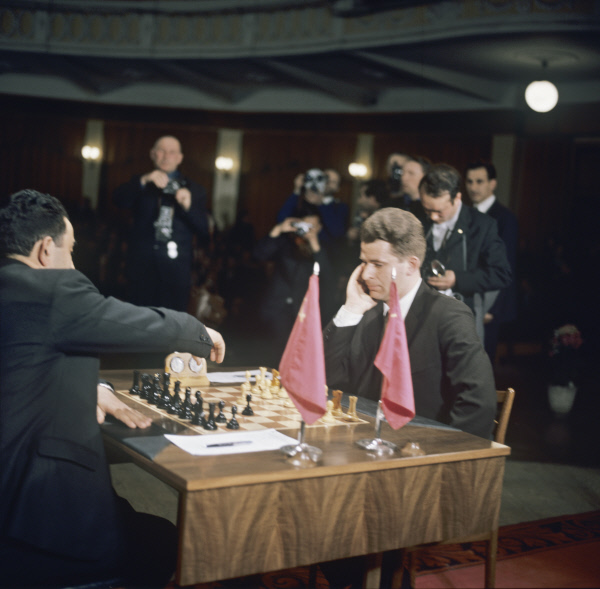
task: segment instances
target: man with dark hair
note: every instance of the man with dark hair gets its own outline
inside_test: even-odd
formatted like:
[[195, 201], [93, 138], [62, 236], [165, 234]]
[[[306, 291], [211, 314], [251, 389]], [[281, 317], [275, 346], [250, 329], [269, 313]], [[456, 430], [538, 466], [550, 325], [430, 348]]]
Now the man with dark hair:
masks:
[[461, 180], [460, 175], [456, 169], [446, 164], [436, 164], [430, 168], [421, 181], [419, 188], [424, 211], [428, 218], [423, 222], [427, 243], [427, 253], [421, 270], [424, 277], [430, 285], [440, 291], [463, 300], [474, 312], [478, 334], [483, 342], [484, 336], [483, 326], [484, 308], [483, 297], [486, 292], [504, 288], [510, 284], [512, 277], [505, 246], [498, 234], [496, 221], [472, 208], [462, 205]]
[[127, 253], [127, 274], [130, 302], [139, 305], [161, 306], [181, 311], [187, 311], [192, 281], [193, 245], [195, 236], [204, 241], [208, 240], [209, 233], [206, 209], [207, 197], [205, 189], [179, 171], [183, 156], [179, 140], [172, 136], [163, 136], [156, 141], [150, 152], [150, 158], [154, 166], [150, 172], [133, 176], [130, 181], [119, 186], [113, 193], [113, 200], [116, 206], [132, 210], [132, 224]]
[[419, 185], [422, 178], [429, 169], [431, 165], [431, 161], [427, 158], [422, 156], [406, 156], [405, 160], [402, 166], [402, 172], [400, 180], [400, 189], [399, 194], [394, 195], [382, 205], [385, 207], [389, 206], [399, 208], [410, 211], [422, 221], [424, 220], [424, 212], [420, 200]]
[[417, 415], [433, 419], [485, 438], [491, 437], [496, 405], [495, 386], [491, 366], [476, 332], [471, 311], [462, 303], [431, 288], [421, 279], [420, 266], [427, 250], [421, 223], [410, 213], [394, 208], [384, 208], [371, 215], [363, 224], [361, 230], [361, 263], [353, 272], [348, 283], [345, 303], [323, 332], [328, 386], [375, 400], [380, 400], [382, 376], [374, 363], [384, 331], [393, 269], [402, 313], [405, 321]]
[[506, 247], [507, 257], [511, 267], [513, 279], [508, 287], [501, 290], [487, 293], [484, 298], [484, 314], [485, 348], [493, 364], [495, 357], [499, 333], [503, 325], [515, 321], [517, 314], [516, 266], [518, 243], [518, 225], [516, 217], [509, 209], [498, 201], [494, 193], [497, 185], [497, 179], [496, 170], [493, 164], [489, 162], [478, 161], [467, 164], [465, 175], [465, 181], [467, 192], [475, 208], [496, 220], [499, 235]]
[[160, 308], [143, 308], [102, 296], [87, 278], [73, 268], [72, 253], [75, 243], [73, 227], [58, 199], [29, 189], [14, 194], [0, 213], [0, 498], [0, 585], [10, 587], [28, 586], [61, 587], [122, 576], [125, 584], [164, 587], [175, 568], [177, 539], [174, 526], [162, 518], [135, 512], [127, 502], [117, 496], [112, 488], [99, 425], [109, 413], [131, 427], [147, 427], [152, 422], [117, 399], [108, 383], [98, 384], [99, 353], [168, 353], [178, 350], [222, 362], [226, 348], [221, 336], [187, 314]]

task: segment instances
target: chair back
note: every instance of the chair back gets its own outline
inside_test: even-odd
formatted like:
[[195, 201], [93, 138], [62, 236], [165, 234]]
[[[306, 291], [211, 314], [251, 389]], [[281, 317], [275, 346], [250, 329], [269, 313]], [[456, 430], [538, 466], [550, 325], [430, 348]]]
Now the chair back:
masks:
[[499, 408], [497, 418], [495, 421], [496, 425], [494, 433], [494, 440], [501, 444], [505, 443], [506, 432], [515, 396], [515, 389], [509, 388], [506, 390], [497, 390], [497, 401]]

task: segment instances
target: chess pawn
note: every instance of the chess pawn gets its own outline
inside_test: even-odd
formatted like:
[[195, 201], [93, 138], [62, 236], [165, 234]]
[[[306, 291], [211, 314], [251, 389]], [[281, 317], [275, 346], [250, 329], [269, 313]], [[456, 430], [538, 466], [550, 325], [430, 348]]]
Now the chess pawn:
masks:
[[[238, 400], [238, 404], [243, 405], [245, 404], [246, 400], [246, 396], [251, 393], [252, 388], [250, 383], [249, 380], [241, 384], [240, 391], [240, 396]], [[248, 377], [249, 376], [249, 372], [247, 372]]]
[[270, 384], [265, 378], [262, 382], [260, 387], [261, 391], [261, 398], [264, 399], [272, 399], [273, 397], [270, 390]]
[[334, 403], [330, 400], [328, 400], [326, 404], [326, 412], [321, 418], [321, 422], [327, 424], [331, 424], [336, 422], [336, 420], [332, 413]]
[[227, 423], [227, 420], [223, 411], [223, 410], [225, 406], [225, 401], [221, 400], [220, 400], [218, 404], [219, 409], [219, 413], [215, 420], [218, 423]]
[[242, 412], [242, 414], [246, 416], [250, 416], [254, 415], [254, 412], [250, 404], [253, 395], [249, 394], [246, 397], [247, 405]]
[[231, 407], [232, 416], [231, 420], [227, 423], [226, 428], [236, 430], [240, 428], [239, 422], [238, 422], [236, 418], [237, 408], [236, 404]]
[[130, 389], [129, 392], [132, 396], [133, 395], [139, 396], [141, 392], [139, 384], [140, 380], [140, 373], [138, 370], [134, 370], [133, 373], [133, 385]]

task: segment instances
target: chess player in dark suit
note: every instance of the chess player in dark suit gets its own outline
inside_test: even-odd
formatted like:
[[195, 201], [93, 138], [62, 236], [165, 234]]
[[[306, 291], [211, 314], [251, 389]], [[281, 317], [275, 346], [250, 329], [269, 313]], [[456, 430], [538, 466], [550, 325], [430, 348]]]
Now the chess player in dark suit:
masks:
[[493, 164], [488, 162], [474, 162], [467, 165], [465, 173], [465, 182], [467, 193], [476, 209], [496, 220], [499, 235], [505, 245], [508, 260], [511, 267], [513, 278], [509, 286], [499, 291], [494, 301], [489, 308], [485, 309], [484, 324], [485, 337], [484, 346], [493, 363], [495, 357], [499, 333], [503, 325], [508, 324], [515, 321], [517, 316], [517, 302], [516, 265], [518, 245], [518, 225], [516, 217], [509, 209], [498, 201], [494, 193], [497, 185], [497, 177], [496, 170]]
[[354, 270], [347, 287], [346, 302], [324, 331], [324, 345], [328, 387], [375, 400], [380, 399], [382, 376], [374, 363], [384, 331], [392, 269], [396, 268], [396, 282], [401, 308], [405, 321], [417, 415], [433, 419], [485, 438], [491, 437], [496, 405], [495, 385], [490, 362], [476, 333], [472, 312], [464, 303], [442, 294], [428, 286], [421, 277], [420, 268], [426, 248], [422, 225], [414, 215], [396, 208], [384, 208], [371, 215], [361, 226], [361, 264]]
[[175, 568], [176, 529], [168, 520], [136, 512], [113, 492], [99, 425], [109, 413], [133, 427], [148, 427], [150, 421], [121, 402], [106, 386], [98, 386], [99, 353], [140, 352], [168, 353], [177, 350], [222, 361], [225, 349], [222, 337], [189, 315], [161, 308], [143, 308], [102, 296], [85, 276], [73, 268], [72, 253], [75, 241], [72, 226], [62, 205], [56, 198], [30, 190], [14, 194], [8, 204], [0, 212], [0, 585], [9, 587], [32, 586], [44, 588], [86, 583], [116, 576], [126, 578], [126, 584], [164, 587]]
[[191, 287], [194, 236], [203, 241], [208, 240], [207, 197], [205, 189], [180, 172], [178, 168], [183, 159], [180, 142], [176, 137], [166, 136], [158, 139], [149, 153], [155, 168], [147, 173], [133, 176], [130, 181], [118, 187], [113, 194], [113, 201], [117, 207], [132, 210], [132, 224], [128, 242], [127, 263], [127, 276], [130, 302], [139, 305], [162, 306], [181, 311], [187, 311]]
[[[446, 164], [436, 164], [430, 168], [421, 181], [419, 189], [426, 218], [424, 225], [427, 249], [422, 269], [423, 278], [436, 289], [464, 301], [474, 311], [477, 333], [484, 342], [484, 298], [486, 293], [508, 287], [513, 278], [504, 243], [499, 235], [495, 220], [462, 203], [461, 178], [457, 170]], [[432, 275], [432, 264], [434, 260], [441, 262], [445, 268], [445, 273]]]

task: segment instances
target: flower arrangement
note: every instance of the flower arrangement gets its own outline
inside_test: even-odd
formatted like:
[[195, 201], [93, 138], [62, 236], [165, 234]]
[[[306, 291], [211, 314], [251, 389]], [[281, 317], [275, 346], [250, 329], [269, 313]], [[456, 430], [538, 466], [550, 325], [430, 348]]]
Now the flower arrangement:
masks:
[[579, 329], [574, 324], [566, 324], [554, 330], [550, 343], [550, 349], [549, 353], [551, 361], [551, 379], [554, 384], [562, 385], [566, 386], [573, 381], [577, 373], [580, 360], [578, 351], [583, 342]]

